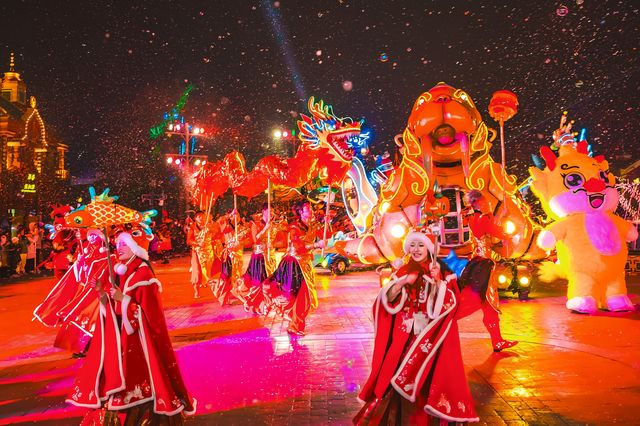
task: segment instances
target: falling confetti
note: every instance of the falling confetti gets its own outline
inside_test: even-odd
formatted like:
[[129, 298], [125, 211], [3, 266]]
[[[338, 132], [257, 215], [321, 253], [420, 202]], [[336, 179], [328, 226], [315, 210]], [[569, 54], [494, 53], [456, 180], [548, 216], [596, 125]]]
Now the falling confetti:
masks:
[[346, 80], [342, 82], [342, 86], [343, 90], [347, 91], [351, 91], [353, 87], [353, 83], [351, 82], [352, 81]]
[[568, 15], [569, 11], [568, 7], [564, 5], [560, 5], [556, 10], [557, 17], [558, 16], [563, 17], [567, 15]]

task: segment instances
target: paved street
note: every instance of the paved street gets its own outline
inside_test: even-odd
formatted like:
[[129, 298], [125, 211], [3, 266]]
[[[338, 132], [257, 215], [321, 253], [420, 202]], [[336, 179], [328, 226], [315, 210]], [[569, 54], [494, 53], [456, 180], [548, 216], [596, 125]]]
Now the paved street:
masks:
[[[173, 259], [170, 265], [155, 265], [156, 271], [164, 286], [163, 301], [171, 335], [188, 389], [198, 401], [198, 413], [186, 423], [192, 425], [346, 425], [361, 406], [355, 397], [369, 370], [373, 331], [370, 309], [378, 289], [377, 275], [373, 271], [352, 273], [339, 277], [320, 275], [317, 283], [320, 307], [309, 317], [306, 337], [291, 340], [286, 332], [286, 323], [274, 318], [260, 318], [244, 312], [241, 306], [219, 307], [208, 293], [194, 301], [189, 284], [186, 259]], [[538, 287], [528, 302], [504, 298], [502, 306], [502, 325], [504, 337], [522, 342], [509, 352], [493, 353], [479, 312], [460, 322], [464, 362], [481, 424], [514, 425], [640, 424], [640, 312], [617, 314], [604, 312], [593, 316], [570, 314], [564, 307], [564, 286]], [[64, 400], [81, 360], [71, 359], [70, 354], [51, 347], [57, 331], [31, 320], [33, 308], [43, 300], [53, 284], [52, 278], [0, 285], [0, 367], [0, 424], [77, 425], [86, 410], [65, 405]], [[640, 277], [631, 276], [629, 287], [633, 302], [640, 305]]]

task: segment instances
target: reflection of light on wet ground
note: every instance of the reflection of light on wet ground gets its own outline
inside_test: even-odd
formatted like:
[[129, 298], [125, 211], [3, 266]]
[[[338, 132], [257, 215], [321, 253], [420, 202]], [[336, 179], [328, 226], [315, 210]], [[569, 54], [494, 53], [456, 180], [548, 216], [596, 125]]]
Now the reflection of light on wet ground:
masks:
[[509, 396], [525, 397], [529, 397], [533, 395], [526, 389], [522, 387], [517, 387], [508, 392]]
[[[187, 422], [194, 425], [229, 424], [347, 424], [360, 407], [355, 397], [369, 372], [373, 347], [372, 304], [378, 289], [376, 272], [351, 273], [338, 277], [318, 273], [319, 307], [308, 317], [306, 337], [291, 339], [286, 333], [287, 323], [273, 317], [259, 318], [246, 313], [239, 305], [220, 307], [205, 290], [203, 299], [192, 300], [187, 263], [177, 260], [170, 271], [156, 268], [166, 289], [162, 297], [172, 340], [188, 390], [199, 400], [197, 416]], [[460, 336], [466, 369], [481, 420], [491, 424], [518, 423], [541, 424], [606, 423], [635, 424], [634, 410], [640, 405], [639, 381], [640, 328], [636, 327], [639, 314], [583, 316], [571, 315], [564, 307], [564, 296], [546, 296], [526, 303], [506, 298], [502, 307], [501, 324], [505, 338], [519, 340], [520, 344], [511, 350], [493, 354], [480, 311], [460, 321]], [[50, 284], [0, 286], [0, 296], [6, 296], [8, 309], [0, 309], [0, 322], [16, 326], [0, 328], [0, 423], [37, 422], [59, 425], [77, 425], [85, 411], [65, 404], [64, 399], [82, 360], [71, 360], [68, 355], [51, 347], [56, 331], [31, 322], [31, 311], [49, 291]]]

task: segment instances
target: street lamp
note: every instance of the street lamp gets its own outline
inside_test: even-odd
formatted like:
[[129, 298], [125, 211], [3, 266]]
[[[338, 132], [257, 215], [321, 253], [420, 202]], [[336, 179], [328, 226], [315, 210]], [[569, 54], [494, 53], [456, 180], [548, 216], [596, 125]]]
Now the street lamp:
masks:
[[[172, 123], [168, 124], [166, 134], [169, 135], [180, 135], [185, 145], [184, 152], [179, 152], [178, 155], [184, 156], [184, 160], [189, 167], [191, 163], [190, 158], [194, 157], [193, 152], [195, 148], [195, 138], [204, 136], [205, 132], [204, 128], [191, 125], [188, 123], [177, 122], [179, 123]], [[176, 160], [176, 164], [180, 164], [177, 158]], [[166, 160], [170, 164], [169, 159]]]
[[[288, 131], [288, 130], [279, 129], [275, 129], [273, 132], [273, 136], [275, 140], [281, 141], [280, 140], [292, 143], [294, 152], [295, 152], [296, 145], [295, 145], [297, 141], [296, 132], [295, 130]], [[288, 152], [288, 147], [287, 150]]]
[[179, 149], [177, 153], [166, 154], [166, 163], [169, 165], [174, 165], [182, 169], [187, 174], [183, 177], [184, 181], [184, 185], [180, 193], [182, 198], [184, 198], [184, 212], [188, 207], [188, 198], [185, 192], [186, 187], [189, 186], [189, 180], [191, 176], [192, 166], [192, 160], [196, 159], [193, 164], [197, 167], [204, 165], [208, 159], [206, 155], [194, 155], [196, 138], [205, 136], [205, 132], [204, 128], [190, 125], [182, 120], [178, 122], [168, 124], [165, 133], [171, 136], [176, 135], [181, 136], [184, 149]]

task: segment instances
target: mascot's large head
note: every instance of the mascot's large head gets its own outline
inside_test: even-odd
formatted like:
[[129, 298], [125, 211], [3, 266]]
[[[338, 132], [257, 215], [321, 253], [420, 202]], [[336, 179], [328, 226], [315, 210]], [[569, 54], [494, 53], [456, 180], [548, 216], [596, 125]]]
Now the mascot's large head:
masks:
[[453, 156], [456, 160], [460, 158], [460, 143], [474, 133], [482, 121], [481, 117], [469, 95], [462, 90], [454, 88], [442, 82], [420, 95], [415, 103], [407, 123], [407, 129], [417, 138], [421, 141], [422, 151], [432, 153], [436, 161], [449, 161]]
[[565, 144], [560, 147], [558, 158], [548, 146], [542, 147], [540, 151], [546, 163], [546, 167], [542, 170], [533, 166], [529, 170], [532, 179], [531, 188], [539, 199], [546, 213], [555, 220], [573, 213], [581, 213], [610, 212], [615, 210], [618, 204], [619, 196], [615, 186], [615, 178], [608, 168], [608, 164], [601, 155], [592, 159], [587, 153], [587, 142], [583, 141], [576, 144]]

